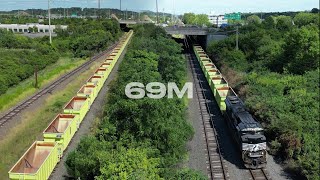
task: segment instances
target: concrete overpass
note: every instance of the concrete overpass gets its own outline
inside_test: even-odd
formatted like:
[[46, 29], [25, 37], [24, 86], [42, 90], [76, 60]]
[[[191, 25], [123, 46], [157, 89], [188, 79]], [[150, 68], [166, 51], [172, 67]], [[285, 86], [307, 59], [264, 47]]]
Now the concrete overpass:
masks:
[[204, 36], [208, 34], [208, 28], [189, 27], [167, 27], [163, 28], [165, 29], [167, 33], [172, 35], [177, 34], [187, 35]]
[[133, 25], [137, 24], [137, 21], [129, 20], [118, 20], [119, 23], [125, 25]]
[[186, 27], [180, 26], [182, 27], [178, 27], [172, 26], [174, 27], [166, 27], [164, 28], [168, 34], [172, 34], [170, 35], [177, 34], [188, 35], [201, 36], [205, 36], [211, 34], [216, 34], [218, 30], [217, 28], [210, 28], [192, 27]]
[[153, 23], [155, 22], [145, 21], [141, 21], [127, 20], [118, 20], [119, 24], [124, 25], [128, 25], [143, 24]]
[[213, 41], [219, 41], [224, 39], [227, 38], [227, 34], [224, 32], [219, 32], [219, 29], [215, 28], [210, 28], [190, 27], [179, 27], [173, 26], [175, 27], [166, 27], [164, 28], [167, 33], [167, 34], [174, 35], [178, 35], [193, 36], [199, 42], [204, 46], [208, 46], [209, 43]]

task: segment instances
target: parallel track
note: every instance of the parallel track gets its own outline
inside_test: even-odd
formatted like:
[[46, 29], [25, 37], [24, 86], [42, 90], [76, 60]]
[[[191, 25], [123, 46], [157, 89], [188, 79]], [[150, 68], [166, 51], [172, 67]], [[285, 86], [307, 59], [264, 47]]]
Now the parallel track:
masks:
[[[203, 127], [206, 144], [206, 148], [208, 160], [207, 164], [208, 170], [208, 178], [216, 180], [225, 180], [229, 179], [229, 175], [222, 156], [217, 138], [217, 134], [212, 121], [211, 116], [210, 110], [208, 106], [208, 100], [205, 94], [205, 90], [202, 84], [206, 82], [201, 81], [199, 76], [203, 74], [197, 74], [195, 65], [196, 62], [194, 54], [190, 53], [187, 53], [186, 56], [188, 58], [192, 71], [195, 87], [197, 97], [199, 101], [201, 119], [203, 123]], [[186, 43], [186, 47], [188, 48], [187, 40]]]
[[12, 108], [5, 114], [1, 117], [0, 118], [0, 128], [4, 127], [4, 124], [11, 120], [13, 117], [17, 115], [26, 108], [28, 107], [34, 102], [41, 97], [48, 93], [51, 93], [55, 88], [57, 86], [78, 72], [86, 68], [92, 63], [96, 60], [105, 55], [111, 52], [118, 44], [119, 43], [115, 43], [115, 44], [108, 48], [108, 49], [93, 57], [91, 59], [75, 69], [64, 75], [47, 86], [39, 91], [35, 94], [18, 105]]
[[271, 179], [266, 171], [266, 169], [254, 169], [256, 170], [250, 169], [249, 172], [250, 170], [250, 174], [252, 178], [252, 180], [271, 180]]

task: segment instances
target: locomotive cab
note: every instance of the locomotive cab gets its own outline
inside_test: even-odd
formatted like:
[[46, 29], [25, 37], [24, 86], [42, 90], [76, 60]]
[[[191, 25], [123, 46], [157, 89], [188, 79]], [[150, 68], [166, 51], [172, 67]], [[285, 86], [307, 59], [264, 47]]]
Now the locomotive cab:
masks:
[[266, 148], [266, 138], [263, 133], [263, 129], [261, 128], [255, 128], [252, 130], [242, 130], [241, 133], [241, 146], [242, 156], [244, 163], [244, 165], [248, 168], [254, 169], [259, 168], [265, 167], [266, 163], [266, 157], [267, 153]]

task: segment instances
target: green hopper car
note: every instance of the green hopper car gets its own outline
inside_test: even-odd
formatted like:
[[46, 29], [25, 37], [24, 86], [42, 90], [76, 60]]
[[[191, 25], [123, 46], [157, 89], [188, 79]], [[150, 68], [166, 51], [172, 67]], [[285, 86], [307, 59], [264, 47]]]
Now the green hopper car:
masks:
[[67, 114], [74, 114], [79, 115], [79, 118], [80, 124], [86, 115], [90, 107], [89, 104], [90, 104], [89, 99], [90, 98], [84, 97], [73, 97], [64, 108], [64, 113]]
[[88, 97], [90, 100], [90, 107], [92, 103], [93, 103], [97, 96], [99, 91], [98, 92], [99, 88], [94, 85], [85, 85], [77, 92], [77, 96], [80, 97]]
[[215, 99], [219, 106], [221, 111], [226, 111], [226, 105], [225, 101], [228, 95], [229, 96], [236, 96], [236, 94], [231, 87], [227, 86], [225, 87], [217, 88], [216, 93]]
[[92, 85], [96, 86], [96, 87], [98, 90], [99, 93], [103, 85], [103, 77], [101, 76], [97, 76], [93, 75], [95, 76], [90, 77], [87, 81], [86, 85]]
[[43, 133], [44, 141], [47, 142], [56, 142], [58, 145], [58, 149], [59, 157], [61, 158], [63, 154], [63, 151], [66, 149], [77, 130], [79, 126], [79, 122], [78, 117], [77, 115], [69, 114], [58, 114], [45, 130]]
[[9, 180], [44, 180], [48, 179], [51, 173], [59, 161], [58, 145], [56, 142], [52, 142], [36, 141], [31, 146], [25, 153], [11, 169], [9, 172]]
[[108, 77], [109, 75], [109, 71], [105, 68], [101, 68], [99, 67], [95, 72], [95, 74], [93, 75], [100, 76], [101, 76], [103, 80], [103, 83], [101, 84], [105, 84], [104, 83]]
[[215, 97], [217, 95], [216, 93], [218, 92], [216, 91], [217, 89], [222, 87], [226, 87], [228, 86], [228, 82], [222, 77], [213, 77], [215, 78], [211, 78], [210, 81], [210, 87]]

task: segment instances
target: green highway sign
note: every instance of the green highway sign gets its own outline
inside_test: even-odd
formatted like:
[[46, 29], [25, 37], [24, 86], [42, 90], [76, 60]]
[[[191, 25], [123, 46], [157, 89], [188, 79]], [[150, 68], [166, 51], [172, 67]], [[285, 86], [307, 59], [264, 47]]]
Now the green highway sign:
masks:
[[241, 20], [241, 13], [239, 12], [237, 13], [235, 13], [225, 14], [225, 17], [223, 18], [228, 19], [237, 20]]

